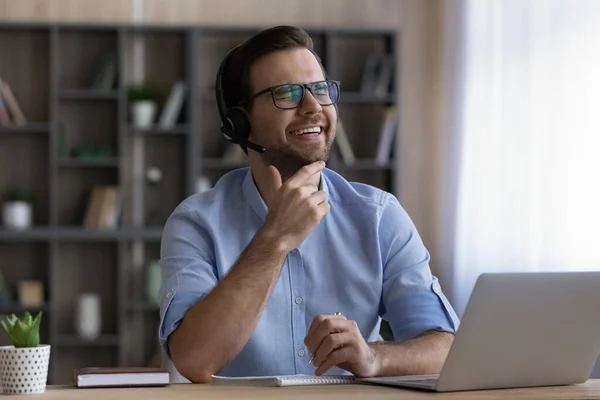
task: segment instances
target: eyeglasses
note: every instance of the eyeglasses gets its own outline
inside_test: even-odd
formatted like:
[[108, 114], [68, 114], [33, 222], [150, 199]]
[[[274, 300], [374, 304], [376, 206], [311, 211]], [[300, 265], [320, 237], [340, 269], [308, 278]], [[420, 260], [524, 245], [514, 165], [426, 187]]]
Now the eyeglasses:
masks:
[[340, 93], [339, 87], [340, 81], [325, 80], [306, 84], [285, 84], [273, 86], [260, 91], [254, 94], [240, 104], [240, 106], [246, 105], [262, 94], [270, 92], [275, 106], [280, 109], [291, 109], [298, 108], [303, 102], [306, 90], [304, 89], [308, 89], [321, 106], [326, 106], [335, 104], [339, 101]]

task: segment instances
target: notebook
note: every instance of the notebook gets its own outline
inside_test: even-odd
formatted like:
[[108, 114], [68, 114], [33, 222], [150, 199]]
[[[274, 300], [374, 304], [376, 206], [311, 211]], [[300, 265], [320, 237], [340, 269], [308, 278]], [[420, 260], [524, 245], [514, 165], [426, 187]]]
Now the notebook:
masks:
[[213, 375], [211, 383], [215, 385], [228, 386], [251, 386], [272, 387], [293, 386], [316, 385], [339, 384], [351, 384], [356, 382], [354, 376], [346, 375], [325, 375], [321, 376], [305, 375], [260, 376], [238, 377], [231, 377], [217, 376]]
[[167, 370], [156, 368], [109, 368], [90, 367], [77, 369], [74, 372], [75, 385], [80, 388], [111, 387], [155, 386], [164, 386], [169, 384], [169, 374]]

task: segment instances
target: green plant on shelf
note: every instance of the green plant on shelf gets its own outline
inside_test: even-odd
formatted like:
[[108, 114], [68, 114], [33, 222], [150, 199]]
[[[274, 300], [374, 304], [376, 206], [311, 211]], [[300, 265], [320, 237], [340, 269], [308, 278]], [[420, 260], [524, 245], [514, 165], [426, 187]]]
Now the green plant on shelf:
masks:
[[157, 91], [152, 85], [140, 83], [141, 84], [134, 84], [127, 86], [127, 97], [130, 102], [147, 101], [157, 101], [159, 96]]
[[24, 348], [37, 347], [39, 344], [39, 332], [42, 314], [41, 310], [34, 319], [29, 312], [25, 312], [25, 316], [18, 318], [13, 314], [5, 320], [1, 321], [3, 327], [8, 334], [15, 348]]
[[24, 187], [20, 186], [13, 186], [8, 189], [7, 196], [7, 202], [18, 202], [33, 203], [33, 195], [32, 191]]

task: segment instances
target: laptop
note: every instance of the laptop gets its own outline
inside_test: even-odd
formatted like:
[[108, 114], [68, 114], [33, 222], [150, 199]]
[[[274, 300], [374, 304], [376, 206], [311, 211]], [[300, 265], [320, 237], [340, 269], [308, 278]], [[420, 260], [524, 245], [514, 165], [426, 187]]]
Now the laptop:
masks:
[[594, 365], [600, 354], [600, 272], [535, 272], [531, 273], [488, 273], [480, 275], [475, 285], [447, 358], [439, 375], [429, 375], [365, 378], [360, 381], [376, 384], [409, 387], [440, 392], [562, 385], [582, 383], [590, 378]]

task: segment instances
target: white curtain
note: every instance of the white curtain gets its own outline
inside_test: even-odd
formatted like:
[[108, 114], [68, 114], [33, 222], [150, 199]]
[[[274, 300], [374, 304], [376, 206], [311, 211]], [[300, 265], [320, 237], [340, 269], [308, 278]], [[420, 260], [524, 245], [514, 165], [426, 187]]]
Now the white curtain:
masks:
[[453, 254], [452, 301], [461, 316], [477, 277], [481, 272], [521, 271], [600, 270], [600, 233], [600, 86], [600, 0], [466, 0], [461, 2], [462, 18], [460, 69], [456, 75], [461, 91], [454, 99], [456, 148], [457, 172]]

